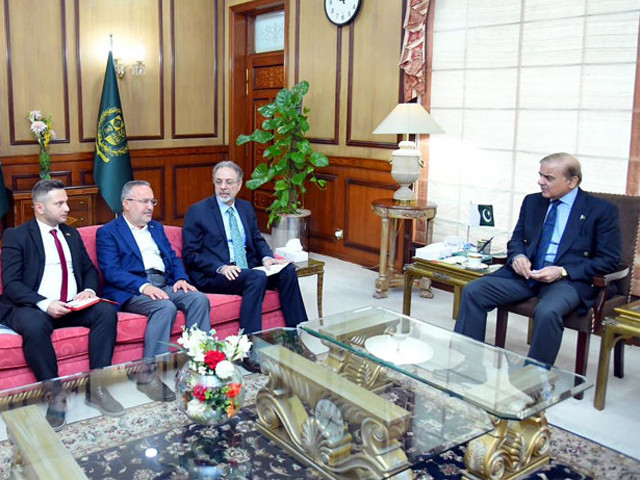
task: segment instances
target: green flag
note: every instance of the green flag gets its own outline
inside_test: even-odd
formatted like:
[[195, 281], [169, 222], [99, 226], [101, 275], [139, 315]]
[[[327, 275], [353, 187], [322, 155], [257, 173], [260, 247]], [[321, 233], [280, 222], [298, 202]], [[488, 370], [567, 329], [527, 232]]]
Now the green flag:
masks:
[[96, 150], [94, 164], [94, 177], [102, 196], [114, 213], [119, 213], [123, 210], [120, 198], [122, 188], [127, 181], [133, 180], [133, 176], [125, 126], [112, 55], [111, 51], [108, 57], [101, 99], [96, 136]]
[[0, 217], [4, 216], [7, 212], [9, 208], [9, 203], [8, 194], [5, 186], [3, 173], [2, 169], [2, 165], [0, 163]]

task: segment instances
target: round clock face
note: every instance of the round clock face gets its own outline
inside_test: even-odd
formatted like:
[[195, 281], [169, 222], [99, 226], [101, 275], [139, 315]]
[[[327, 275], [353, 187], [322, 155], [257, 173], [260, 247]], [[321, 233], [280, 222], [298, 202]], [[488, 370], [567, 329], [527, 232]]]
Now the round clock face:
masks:
[[326, 438], [334, 442], [338, 440], [342, 437], [344, 430], [344, 424], [340, 410], [330, 399], [320, 399], [316, 405], [314, 415], [321, 428], [326, 434]]
[[361, 0], [324, 0], [324, 6], [326, 15], [331, 22], [337, 25], [345, 25], [354, 19], [361, 5]]

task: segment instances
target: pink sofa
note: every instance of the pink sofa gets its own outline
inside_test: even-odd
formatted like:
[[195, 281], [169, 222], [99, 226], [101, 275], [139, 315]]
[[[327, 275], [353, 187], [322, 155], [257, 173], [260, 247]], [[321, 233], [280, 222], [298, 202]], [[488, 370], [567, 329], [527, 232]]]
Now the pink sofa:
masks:
[[[88, 345], [88, 329], [83, 327], [70, 327], [55, 330], [51, 338], [58, 358], [59, 374], [63, 376], [89, 370]], [[13, 333], [4, 333], [0, 332], [0, 390], [16, 387], [35, 382], [35, 377], [27, 365], [22, 349], [22, 337]], [[112, 363], [117, 364], [142, 358], [146, 318], [137, 314], [119, 312], [117, 338]], [[239, 318], [241, 297], [233, 295], [208, 294], [211, 305], [211, 324], [221, 338], [237, 333], [239, 329]], [[285, 325], [277, 293], [270, 291], [266, 294], [263, 304], [263, 328], [273, 328]], [[96, 232], [99, 226], [91, 226], [78, 228], [93, 263], [98, 266], [96, 255]], [[182, 232], [180, 227], [166, 226], [165, 230], [174, 249], [181, 257], [182, 245]], [[183, 313], [179, 312], [171, 333], [171, 341], [174, 342], [179, 336], [185, 323]]]

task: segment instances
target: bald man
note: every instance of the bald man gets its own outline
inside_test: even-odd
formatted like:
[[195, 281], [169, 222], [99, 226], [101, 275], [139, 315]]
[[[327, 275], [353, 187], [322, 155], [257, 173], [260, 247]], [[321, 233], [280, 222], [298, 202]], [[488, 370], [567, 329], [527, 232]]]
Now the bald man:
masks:
[[594, 304], [596, 290], [591, 283], [592, 275], [611, 273], [618, 266], [621, 254], [621, 235], [617, 208], [611, 203], [588, 194], [579, 187], [582, 179], [581, 165], [576, 158], [566, 153], [556, 153], [543, 158], [540, 163], [538, 184], [542, 192], [527, 195], [522, 204], [518, 221], [508, 245], [507, 264], [491, 275], [484, 276], [470, 283], [463, 289], [460, 308], [455, 331], [481, 341], [485, 338], [487, 313], [497, 307], [525, 300], [536, 295], [539, 300], [534, 316], [534, 324], [529, 357], [551, 365], [555, 363], [563, 335], [563, 317], [578, 307], [586, 311]]

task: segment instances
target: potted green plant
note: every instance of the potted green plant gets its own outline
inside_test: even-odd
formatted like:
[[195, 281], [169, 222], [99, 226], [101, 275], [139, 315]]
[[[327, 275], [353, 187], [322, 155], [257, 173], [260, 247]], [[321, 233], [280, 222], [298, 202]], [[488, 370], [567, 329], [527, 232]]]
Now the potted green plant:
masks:
[[322, 153], [314, 152], [309, 141], [304, 137], [309, 128], [307, 117], [309, 109], [301, 107], [303, 100], [309, 89], [309, 82], [303, 81], [289, 89], [284, 88], [278, 92], [274, 102], [257, 109], [265, 119], [262, 124], [262, 129], [257, 129], [250, 135], [240, 134], [235, 141], [238, 146], [252, 141], [262, 144], [273, 142], [266, 149], [263, 156], [267, 160], [256, 167], [246, 185], [248, 189], [254, 190], [269, 182], [274, 181], [274, 200], [267, 209], [269, 216], [268, 226], [278, 226], [279, 220], [283, 215], [297, 215], [303, 205], [303, 196], [307, 190], [306, 186], [307, 180], [322, 189], [326, 188], [326, 181], [316, 177], [314, 173], [315, 169], [329, 165], [328, 157]]

